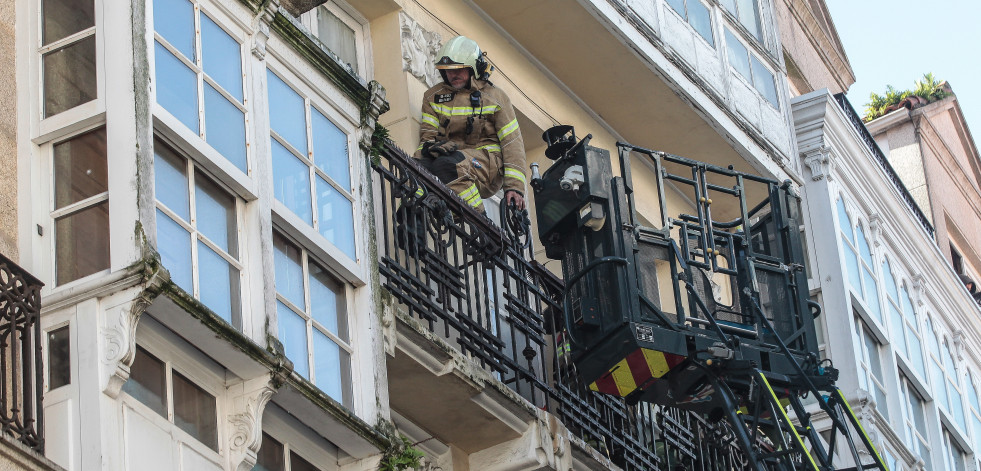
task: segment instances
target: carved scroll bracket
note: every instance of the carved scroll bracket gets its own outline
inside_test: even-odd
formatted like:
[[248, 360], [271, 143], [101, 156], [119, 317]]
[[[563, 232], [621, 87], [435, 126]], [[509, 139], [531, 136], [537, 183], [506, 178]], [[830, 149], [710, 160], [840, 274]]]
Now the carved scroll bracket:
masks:
[[137, 326], [142, 315], [160, 293], [168, 278], [167, 274], [158, 269], [147, 276], [146, 281], [131, 289], [132, 295], [120, 303], [107, 307], [103, 318], [104, 323], [100, 329], [102, 340], [101, 354], [103, 366], [102, 373], [102, 383], [103, 391], [112, 398], [116, 398], [130, 374], [130, 368], [135, 356]]
[[267, 0], [263, 5], [253, 20], [253, 28], [254, 32], [251, 53], [260, 60], [265, 60], [266, 50], [266, 44], [270, 35], [270, 25], [273, 21], [280, 6], [280, 0]]
[[231, 463], [234, 470], [241, 471], [251, 471], [257, 462], [257, 453], [260, 447], [262, 439], [262, 418], [264, 409], [273, 395], [283, 382], [271, 373], [260, 377], [240, 383], [229, 388], [231, 399], [231, 405], [227, 420], [231, 450]]
[[803, 162], [807, 165], [811, 173], [811, 180], [818, 181], [826, 177], [831, 181], [831, 148], [827, 146], [821, 146], [802, 153]]

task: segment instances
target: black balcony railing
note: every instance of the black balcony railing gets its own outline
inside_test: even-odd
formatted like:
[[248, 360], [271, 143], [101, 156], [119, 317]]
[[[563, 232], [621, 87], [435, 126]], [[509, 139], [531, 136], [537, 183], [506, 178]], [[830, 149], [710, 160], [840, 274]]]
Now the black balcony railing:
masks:
[[934, 227], [914, 199], [866, 127], [861, 117], [856, 111], [843, 93], [833, 95], [836, 101], [856, 130], [867, 148], [884, 171], [893, 185], [899, 192], [901, 197], [930, 237], [934, 238]]
[[563, 340], [557, 340], [562, 282], [531, 257], [533, 240], [527, 213], [507, 207], [500, 211], [500, 226], [470, 207], [397, 148], [389, 143], [373, 163], [379, 266], [383, 285], [409, 315], [455, 346], [531, 403], [556, 415], [574, 433], [625, 470], [742, 469], [743, 458], [725, 422], [711, 423], [693, 414], [646, 404], [629, 405], [617, 398], [596, 393], [579, 380], [562, 349]]
[[0, 254], [0, 364], [2, 371], [0, 378], [0, 426], [4, 435], [11, 435], [39, 453], [43, 453], [44, 442], [43, 436], [42, 377], [40, 324], [39, 320], [41, 307], [40, 294], [42, 283], [8, 258]]

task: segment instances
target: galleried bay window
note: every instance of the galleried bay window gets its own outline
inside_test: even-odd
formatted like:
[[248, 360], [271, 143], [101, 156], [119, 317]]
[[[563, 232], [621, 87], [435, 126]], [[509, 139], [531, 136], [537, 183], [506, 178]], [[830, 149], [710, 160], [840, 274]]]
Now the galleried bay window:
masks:
[[339, 402], [351, 407], [351, 373], [350, 360], [352, 348], [348, 342], [347, 303], [347, 286], [333, 276], [324, 266], [316, 261], [308, 252], [277, 232], [274, 236], [275, 281], [277, 305], [278, 333], [287, 357], [294, 363], [294, 370]]
[[97, 98], [95, 0], [42, 0], [41, 5], [41, 36], [40, 47], [43, 89], [43, 117], [49, 117], [91, 101]]
[[755, 53], [751, 52], [732, 31], [729, 27], [725, 27], [725, 34], [728, 60], [731, 66], [744, 78], [774, 107], [780, 107], [774, 75]]
[[730, 13], [759, 41], [763, 41], [759, 7], [758, 0], [720, 0], [723, 7]]
[[896, 350], [908, 360], [923, 380], [928, 380], [925, 367], [918, 318], [911, 301], [909, 293], [904, 284], [899, 288], [888, 259], [883, 262], [882, 274], [886, 287], [887, 306], [889, 313], [891, 334]]
[[156, 201], [157, 246], [163, 264], [169, 271], [174, 282], [236, 328], [241, 328], [241, 281], [243, 266], [240, 257], [237, 199], [206, 175], [190, 161], [178, 155], [159, 140], [154, 143], [154, 166]]
[[871, 250], [862, 225], [854, 225], [845, 208], [844, 201], [840, 198], [837, 204], [840, 235], [851, 287], [861, 298], [873, 317], [879, 322], [883, 322]]
[[712, 29], [711, 10], [702, 3], [701, 0], [667, 0], [667, 3], [699, 33], [709, 44], [714, 46], [714, 42]]
[[270, 145], [272, 154], [275, 198], [304, 222], [314, 228], [328, 241], [352, 259], [356, 258], [350, 153], [347, 135], [324, 114], [308, 97], [304, 97], [271, 70], [267, 72], [268, 86], [269, 119], [271, 131]]
[[56, 284], [61, 285], [110, 268], [108, 173], [106, 155], [106, 131], [104, 127], [66, 139], [53, 145], [53, 210], [51, 214], [55, 230], [54, 241]]
[[197, 134], [226, 159], [242, 171], [248, 173], [246, 118], [242, 49], [241, 44], [198, 4], [187, 0], [153, 0], [155, 86], [157, 103], [193, 132]]

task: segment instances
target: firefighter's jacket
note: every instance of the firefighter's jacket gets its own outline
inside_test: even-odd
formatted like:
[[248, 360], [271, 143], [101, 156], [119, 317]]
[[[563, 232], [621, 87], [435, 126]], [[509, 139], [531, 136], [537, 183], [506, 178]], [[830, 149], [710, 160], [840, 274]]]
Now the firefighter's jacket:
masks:
[[[457, 179], [451, 182], [444, 182], [472, 206], [479, 207], [480, 201], [475, 192], [482, 198], [488, 198], [501, 189], [525, 192], [526, 178], [524, 171], [526, 160], [522, 138], [513, 108], [506, 94], [487, 81], [470, 78], [470, 89], [456, 89], [443, 82], [431, 88], [425, 93], [422, 105], [422, 122], [420, 134], [420, 144], [413, 157], [426, 159], [420, 152], [427, 141], [453, 140], [466, 158], [457, 164]], [[471, 132], [467, 133], [469, 119], [472, 118]]]

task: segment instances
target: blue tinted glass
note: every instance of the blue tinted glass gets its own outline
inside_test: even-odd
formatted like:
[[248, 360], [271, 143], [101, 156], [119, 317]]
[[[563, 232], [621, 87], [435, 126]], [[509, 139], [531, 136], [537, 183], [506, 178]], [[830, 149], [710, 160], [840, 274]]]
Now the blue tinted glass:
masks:
[[353, 226], [353, 208], [352, 203], [331, 186], [318, 175], [317, 179], [317, 195], [319, 231], [326, 239], [354, 260], [355, 257], [355, 246]]
[[275, 281], [276, 291], [295, 305], [301, 309], [305, 309], [303, 286], [303, 277], [301, 253], [298, 248], [294, 246], [277, 234], [274, 238], [274, 251]]
[[282, 80], [271, 71], [267, 71], [268, 85], [269, 118], [271, 128], [304, 155], [308, 155], [306, 135], [306, 122], [303, 98], [299, 95]]
[[187, 58], [193, 62], [196, 58], [194, 52], [194, 42], [195, 38], [194, 25], [194, 11], [191, 2], [187, 0], [153, 0], [154, 29], [158, 33]]
[[344, 189], [350, 192], [351, 186], [350, 168], [347, 137], [343, 132], [316, 109], [311, 109], [314, 162], [332, 179]]
[[319, 330], [314, 329], [313, 334], [314, 352], [316, 376], [316, 385], [331, 397], [339, 402], [343, 403], [343, 379], [341, 373], [341, 365], [340, 350], [338, 346]]
[[885, 280], [885, 283], [888, 295], [894, 302], [898, 303], [899, 299], [898, 290], [888, 259], [885, 259], [882, 265], [882, 273]]
[[856, 230], [858, 247], [862, 258], [866, 265], [870, 267], [872, 266], [872, 258], [869, 245], [863, 228], [860, 224]]
[[942, 404], [944, 409], [949, 410], [949, 405], [947, 399], [945, 387], [945, 380], [943, 372], [940, 367], [936, 362], [933, 362], [933, 383], [936, 399]]
[[685, 0], [667, 0], [667, 2], [682, 18], [686, 18]]
[[736, 14], [736, 0], [721, 0], [721, 2], [725, 9], [727, 10], [734, 15]]
[[198, 120], [197, 79], [195, 73], [181, 62], [171, 53], [159, 43], [155, 42], [156, 92], [156, 101], [185, 125], [195, 133], [199, 132]]
[[205, 82], [204, 89], [205, 113], [207, 142], [227, 159], [242, 171], [247, 173], [246, 142], [245, 133], [244, 113], [220, 94], [209, 84]]
[[186, 165], [184, 161], [165, 148], [159, 143], [155, 143], [154, 176], [156, 198], [185, 221], [189, 221], [189, 201], [188, 182], [186, 172]]
[[277, 307], [279, 338], [283, 345], [286, 355], [294, 364], [294, 370], [304, 378], [309, 378], [310, 373], [306, 331], [306, 323], [299, 315], [280, 302], [277, 302]]
[[774, 107], [778, 107], [778, 101], [776, 88], [773, 75], [755, 56], [751, 56], [751, 60], [753, 72], [753, 78], [754, 86], [760, 94], [764, 96]]
[[854, 242], [852, 233], [851, 222], [844, 205], [843, 200], [839, 199], [837, 202], [839, 228], [846, 237], [853, 242]]
[[910, 349], [909, 355], [910, 359], [913, 363], [915, 369], [924, 380], [927, 378], [921, 343], [919, 339], [914, 336], [908, 329], [907, 331], [907, 338], [909, 339]]
[[187, 231], [158, 209], [156, 213], [157, 235], [157, 249], [160, 254], [162, 264], [170, 273], [171, 280], [186, 292], [193, 294], [190, 235]]
[[201, 18], [202, 64], [205, 73], [217, 82], [223, 89], [234, 97], [241, 103], [243, 102], [243, 78], [241, 62], [241, 47], [237, 42], [206, 15], [202, 13]]
[[700, 0], [688, 0], [689, 22], [698, 33], [710, 44], [714, 45], [712, 26], [710, 11], [702, 4]]
[[865, 288], [867, 292], [865, 294], [865, 300], [873, 316], [881, 322], [883, 320], [879, 300], [876, 281], [868, 271], [863, 269], [863, 274], [865, 281]]
[[762, 40], [761, 34], [761, 30], [759, 21], [759, 17], [756, 0], [738, 0], [739, 6], [738, 16], [741, 23], [749, 30], [751, 34], [759, 40]]
[[237, 228], [234, 198], [219, 188], [215, 183], [200, 174], [196, 179], [196, 223], [197, 229], [216, 245], [234, 257], [238, 257], [237, 242]]
[[200, 301], [230, 324], [234, 324], [238, 317], [240, 292], [239, 287], [239, 272], [224, 259], [203, 243], [198, 241], [198, 258]]
[[907, 355], [905, 343], [903, 339], [905, 325], [900, 311], [894, 307], [891, 303], [889, 303], [890, 323], [890, 332], [893, 338], [893, 344], [897, 350], [904, 355]]
[[271, 139], [272, 146], [274, 186], [275, 197], [294, 213], [308, 224], [313, 225], [309, 177], [309, 167], [274, 139]]
[[858, 266], [857, 255], [847, 244], [843, 242], [843, 248], [846, 264], [848, 271], [850, 284], [857, 292], [861, 292], [861, 287], [860, 274]]
[[751, 74], [748, 56], [748, 52], [746, 48], [733, 34], [727, 27], [725, 33], [726, 38], [727, 54], [730, 64], [734, 68], [747, 80], [751, 80]]
[[343, 327], [343, 322], [339, 322], [339, 316], [343, 316], [344, 305], [343, 300], [343, 286], [322, 268], [314, 263], [309, 263], [310, 277], [310, 288], [311, 310], [312, 317], [324, 327], [334, 334], [346, 339], [345, 333], [339, 331], [339, 325]]

